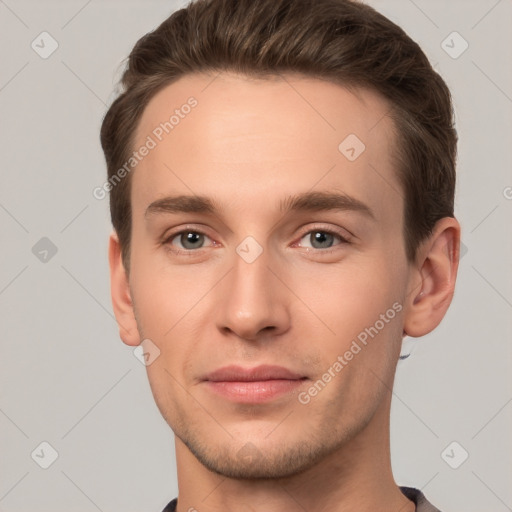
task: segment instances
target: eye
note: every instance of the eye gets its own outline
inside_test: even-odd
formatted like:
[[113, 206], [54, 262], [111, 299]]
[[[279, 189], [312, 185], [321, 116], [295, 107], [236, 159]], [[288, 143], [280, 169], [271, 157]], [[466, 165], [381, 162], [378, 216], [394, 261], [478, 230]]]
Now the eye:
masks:
[[168, 244], [174, 249], [178, 251], [184, 250], [185, 251], [191, 251], [203, 248], [206, 240], [211, 240], [207, 235], [201, 232], [192, 230], [185, 230], [172, 235], [167, 239], [166, 244]]
[[[302, 247], [317, 249], [321, 250], [330, 249], [331, 247], [345, 243], [349, 243], [347, 239], [338, 233], [327, 230], [318, 229], [308, 231], [300, 240], [299, 243]], [[337, 239], [339, 243], [335, 243]]]

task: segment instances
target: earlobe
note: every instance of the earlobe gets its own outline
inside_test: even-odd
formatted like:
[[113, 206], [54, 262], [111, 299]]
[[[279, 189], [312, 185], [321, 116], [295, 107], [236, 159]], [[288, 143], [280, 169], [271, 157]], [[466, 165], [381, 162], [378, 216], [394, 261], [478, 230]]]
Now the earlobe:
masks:
[[415, 337], [424, 336], [437, 327], [445, 315], [453, 297], [459, 259], [460, 233], [460, 226], [456, 218], [444, 217], [437, 222], [432, 234], [419, 250], [416, 270], [411, 274], [410, 287], [406, 301], [408, 303], [404, 320], [404, 330], [408, 336]]
[[131, 346], [135, 346], [140, 344], [140, 338], [137, 327], [130, 291], [128, 279], [122, 260], [120, 243], [116, 232], [115, 231], [110, 235], [109, 244], [109, 260], [110, 272], [111, 296], [114, 313], [119, 326], [120, 337], [124, 343]]

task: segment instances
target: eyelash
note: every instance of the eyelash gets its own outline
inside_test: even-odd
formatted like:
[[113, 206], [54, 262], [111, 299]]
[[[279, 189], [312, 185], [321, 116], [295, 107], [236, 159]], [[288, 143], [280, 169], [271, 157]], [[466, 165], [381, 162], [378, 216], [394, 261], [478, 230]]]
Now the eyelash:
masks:
[[332, 247], [324, 249], [319, 249], [311, 248], [307, 247], [308, 251], [310, 249], [318, 254], [327, 255], [332, 253], [338, 250], [340, 245], [350, 245], [350, 237], [344, 236], [339, 232], [335, 230], [323, 228], [322, 226], [315, 226], [301, 233], [299, 237], [299, 241], [307, 235], [313, 233], [317, 233], [317, 232], [331, 235], [339, 239], [340, 243], [332, 246]]
[[174, 248], [171, 242], [177, 237], [185, 233], [192, 233], [202, 235], [206, 237], [210, 238], [205, 232], [199, 229], [185, 229], [171, 234], [165, 239], [163, 243], [167, 251], [170, 252], [174, 255], [182, 256], [182, 255], [191, 257], [192, 256], [196, 256], [204, 248], [194, 249], [184, 249]]
[[[203, 247], [196, 249], [178, 249], [173, 247], [171, 242], [177, 237], [185, 233], [192, 233], [206, 236], [211, 239], [205, 232], [200, 229], [186, 229], [172, 233], [166, 237], [163, 243], [168, 251], [176, 255], [195, 256], [202, 249], [206, 249]], [[307, 247], [307, 249], [311, 249], [318, 253], [325, 254], [329, 254], [336, 251], [339, 245], [346, 245], [350, 244], [350, 237], [343, 236], [342, 234], [334, 230], [321, 227], [313, 227], [302, 233], [298, 239], [299, 241], [307, 235], [311, 233], [319, 232], [331, 235], [339, 239], [340, 243], [333, 246], [334, 247], [323, 249], [318, 249]]]

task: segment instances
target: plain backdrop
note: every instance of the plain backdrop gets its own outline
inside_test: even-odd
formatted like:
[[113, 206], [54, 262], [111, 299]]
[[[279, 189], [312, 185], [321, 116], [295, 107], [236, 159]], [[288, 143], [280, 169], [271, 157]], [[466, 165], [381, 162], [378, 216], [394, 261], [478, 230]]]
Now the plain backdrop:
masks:
[[[185, 2], [167, 1], [74, 0], [70, 1], [0, 0], [0, 174], [0, 329], [0, 512], [138, 511], [159, 512], [177, 493], [173, 435], [155, 406], [143, 365], [120, 339], [111, 307], [106, 244], [111, 230], [107, 199], [97, 201], [91, 191], [105, 181], [106, 171], [99, 141], [100, 125], [126, 57], [137, 40]], [[398, 484], [419, 487], [441, 511], [500, 512], [512, 509], [512, 387], [511, 383], [512, 237], [511, 113], [512, 109], [512, 1], [370, 0], [371, 4], [405, 29], [419, 43], [452, 89], [460, 138], [456, 214], [462, 226], [463, 253], [453, 305], [438, 329], [424, 338], [413, 340], [410, 357], [398, 363], [391, 421], [392, 465]], [[59, 46], [46, 58], [42, 57], [54, 44]]]

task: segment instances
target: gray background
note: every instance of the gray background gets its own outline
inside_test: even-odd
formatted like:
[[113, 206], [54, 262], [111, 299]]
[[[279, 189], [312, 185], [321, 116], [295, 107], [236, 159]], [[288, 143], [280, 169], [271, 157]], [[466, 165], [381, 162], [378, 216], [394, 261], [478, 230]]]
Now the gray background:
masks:
[[[91, 190], [105, 181], [105, 167], [99, 141], [100, 122], [112, 95], [122, 61], [138, 38], [153, 28], [184, 2], [162, 1], [48, 1], [0, 0], [0, 136], [1, 146], [0, 227], [1, 231], [0, 272], [1, 360], [0, 383], [0, 511], [159, 511], [177, 492], [172, 432], [159, 414], [150, 391], [144, 367], [120, 340], [111, 308], [106, 245], [111, 228], [107, 200], [95, 200]], [[511, 381], [512, 235], [511, 117], [512, 103], [511, 40], [512, 4], [510, 0], [451, 1], [373, 0], [369, 3], [403, 27], [424, 49], [453, 91], [460, 139], [456, 208], [466, 252], [462, 257], [455, 297], [446, 318], [435, 332], [412, 343], [412, 355], [399, 363], [392, 407], [392, 463], [397, 483], [421, 488], [430, 500], [445, 512], [463, 510], [467, 512], [512, 510], [512, 388]], [[30, 45], [42, 31], [48, 31], [60, 46], [45, 60]], [[51, 454], [40, 442], [47, 441], [59, 454], [48, 470], [40, 467]], [[462, 49], [463, 40], [447, 36], [456, 30], [470, 45], [458, 58], [450, 57]], [[40, 252], [51, 247], [45, 237], [57, 248], [56, 254]], [[456, 469], [451, 468], [462, 461], [465, 449], [469, 458]]]

